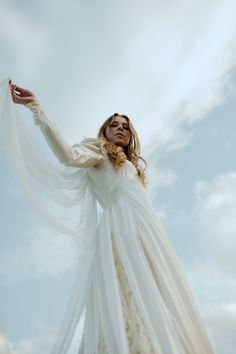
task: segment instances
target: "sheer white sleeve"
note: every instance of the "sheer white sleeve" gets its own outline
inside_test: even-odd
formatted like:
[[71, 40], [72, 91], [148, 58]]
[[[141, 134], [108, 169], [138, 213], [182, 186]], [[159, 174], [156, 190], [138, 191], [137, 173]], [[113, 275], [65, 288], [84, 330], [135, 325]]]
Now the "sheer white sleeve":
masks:
[[97, 139], [84, 139], [81, 143], [70, 146], [64, 142], [55, 126], [49, 121], [38, 104], [33, 103], [26, 106], [33, 111], [35, 123], [39, 125], [48, 143], [59, 160], [63, 165], [51, 162], [43, 152], [41, 147], [36, 140], [31, 127], [29, 128], [28, 123], [21, 114], [17, 106], [12, 100], [8, 79], [0, 82], [0, 118], [1, 148], [5, 154], [13, 174], [19, 181], [23, 191], [34, 207], [48, 223], [60, 232], [73, 236], [74, 245], [78, 258], [75, 272], [75, 281], [70, 300], [52, 350], [52, 354], [66, 354], [77, 325], [82, 319], [92, 279], [92, 262], [94, 258], [96, 243], [95, 233], [97, 222], [97, 210], [96, 197], [89, 176], [88, 170], [105, 158], [100, 153]]
[[99, 146], [97, 139], [85, 139], [80, 143], [75, 144], [70, 146], [63, 140], [56, 127], [47, 117], [44, 112], [37, 100], [32, 102], [24, 105], [33, 112], [33, 118], [36, 125], [39, 125], [42, 132], [48, 144], [61, 163], [67, 166], [78, 167], [89, 167], [94, 166], [104, 159], [104, 156], [100, 153]]
[[[0, 145], [5, 151], [6, 156], [13, 173], [20, 182], [26, 196], [30, 199], [34, 206], [47, 221], [58, 230], [67, 234], [77, 235], [79, 227], [79, 217], [82, 206], [88, 195], [90, 181], [87, 174], [87, 169], [98, 164], [105, 157], [100, 153], [98, 139], [84, 139], [80, 143], [70, 146], [63, 140], [54, 124], [48, 119], [37, 101], [26, 105], [32, 111], [35, 124], [39, 126], [47, 142], [56, 156], [62, 164], [53, 162], [45, 156], [40, 145], [36, 140], [28, 121], [22, 115], [17, 105], [12, 101], [11, 93], [9, 87], [8, 80], [5, 80], [0, 83], [0, 125], [1, 139], [4, 143]], [[76, 225], [74, 228], [72, 222], [68, 225], [64, 224], [66, 219], [59, 216], [68, 211], [70, 215], [75, 214], [76, 218]], [[72, 212], [72, 207], [78, 208], [76, 212]], [[52, 207], [52, 203], [57, 203], [57, 207]], [[63, 208], [63, 211], [58, 211]]]

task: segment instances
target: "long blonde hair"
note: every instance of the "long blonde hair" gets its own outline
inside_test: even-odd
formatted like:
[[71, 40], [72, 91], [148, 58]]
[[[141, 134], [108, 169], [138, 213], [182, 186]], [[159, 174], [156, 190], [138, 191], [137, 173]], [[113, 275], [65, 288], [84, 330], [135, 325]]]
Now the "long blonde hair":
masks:
[[[141, 146], [140, 145], [140, 141], [138, 135], [131, 122], [129, 118], [125, 115], [115, 113], [106, 120], [99, 129], [97, 137], [100, 139], [100, 148], [103, 153], [104, 150], [115, 168], [119, 168], [125, 161], [127, 159], [132, 162], [135, 167], [137, 171], [137, 174], [143, 184], [146, 185], [145, 176], [146, 165], [147, 166], [146, 162], [140, 155]], [[129, 145], [125, 148], [118, 146], [108, 141], [105, 135], [106, 128], [110, 123], [116, 116], [120, 116], [125, 118], [128, 122], [129, 128], [131, 135]], [[140, 159], [144, 162], [144, 168], [142, 168], [138, 165]]]

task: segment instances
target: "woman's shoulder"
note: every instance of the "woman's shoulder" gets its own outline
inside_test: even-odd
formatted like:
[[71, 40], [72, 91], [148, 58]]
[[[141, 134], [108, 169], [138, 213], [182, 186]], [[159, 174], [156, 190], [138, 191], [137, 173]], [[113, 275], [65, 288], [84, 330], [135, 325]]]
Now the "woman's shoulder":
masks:
[[83, 137], [83, 139], [81, 141], [82, 144], [90, 144], [99, 146], [100, 144], [100, 140], [99, 138], [87, 137]]
[[73, 144], [72, 146], [72, 150], [74, 150], [82, 152], [86, 154], [100, 156], [98, 157], [103, 159], [106, 157], [103, 152], [101, 148], [100, 138], [88, 137], [83, 137], [83, 139], [78, 143]]
[[100, 145], [99, 139], [98, 138], [84, 137], [83, 138], [83, 139], [76, 143], [71, 146], [74, 147], [81, 147], [85, 146], [90, 147], [88, 146], [95, 147], [99, 147]]

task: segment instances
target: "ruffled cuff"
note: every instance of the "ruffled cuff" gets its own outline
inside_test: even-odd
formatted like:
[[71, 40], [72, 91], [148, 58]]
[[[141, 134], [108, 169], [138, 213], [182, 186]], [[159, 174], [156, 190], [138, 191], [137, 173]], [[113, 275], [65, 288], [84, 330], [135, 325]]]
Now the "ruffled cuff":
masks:
[[30, 102], [24, 105], [33, 113], [33, 118], [36, 125], [46, 125], [47, 121], [46, 117], [40, 104], [37, 100], [33, 100], [35, 101]]

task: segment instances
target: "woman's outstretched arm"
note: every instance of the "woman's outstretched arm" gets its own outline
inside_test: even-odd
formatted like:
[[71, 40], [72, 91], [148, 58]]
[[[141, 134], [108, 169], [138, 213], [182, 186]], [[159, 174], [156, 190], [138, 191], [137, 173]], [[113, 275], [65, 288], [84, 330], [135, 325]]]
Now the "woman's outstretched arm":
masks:
[[48, 144], [61, 163], [67, 166], [80, 167], [89, 167], [97, 165], [100, 161], [104, 159], [100, 152], [99, 147], [96, 143], [90, 144], [77, 144], [70, 146], [65, 142], [59, 133], [56, 127], [46, 116], [35, 95], [30, 91], [22, 88], [18, 86], [14, 85], [9, 81], [12, 97], [13, 101], [18, 104], [22, 104], [32, 111], [35, 124], [40, 126], [40, 128]]

